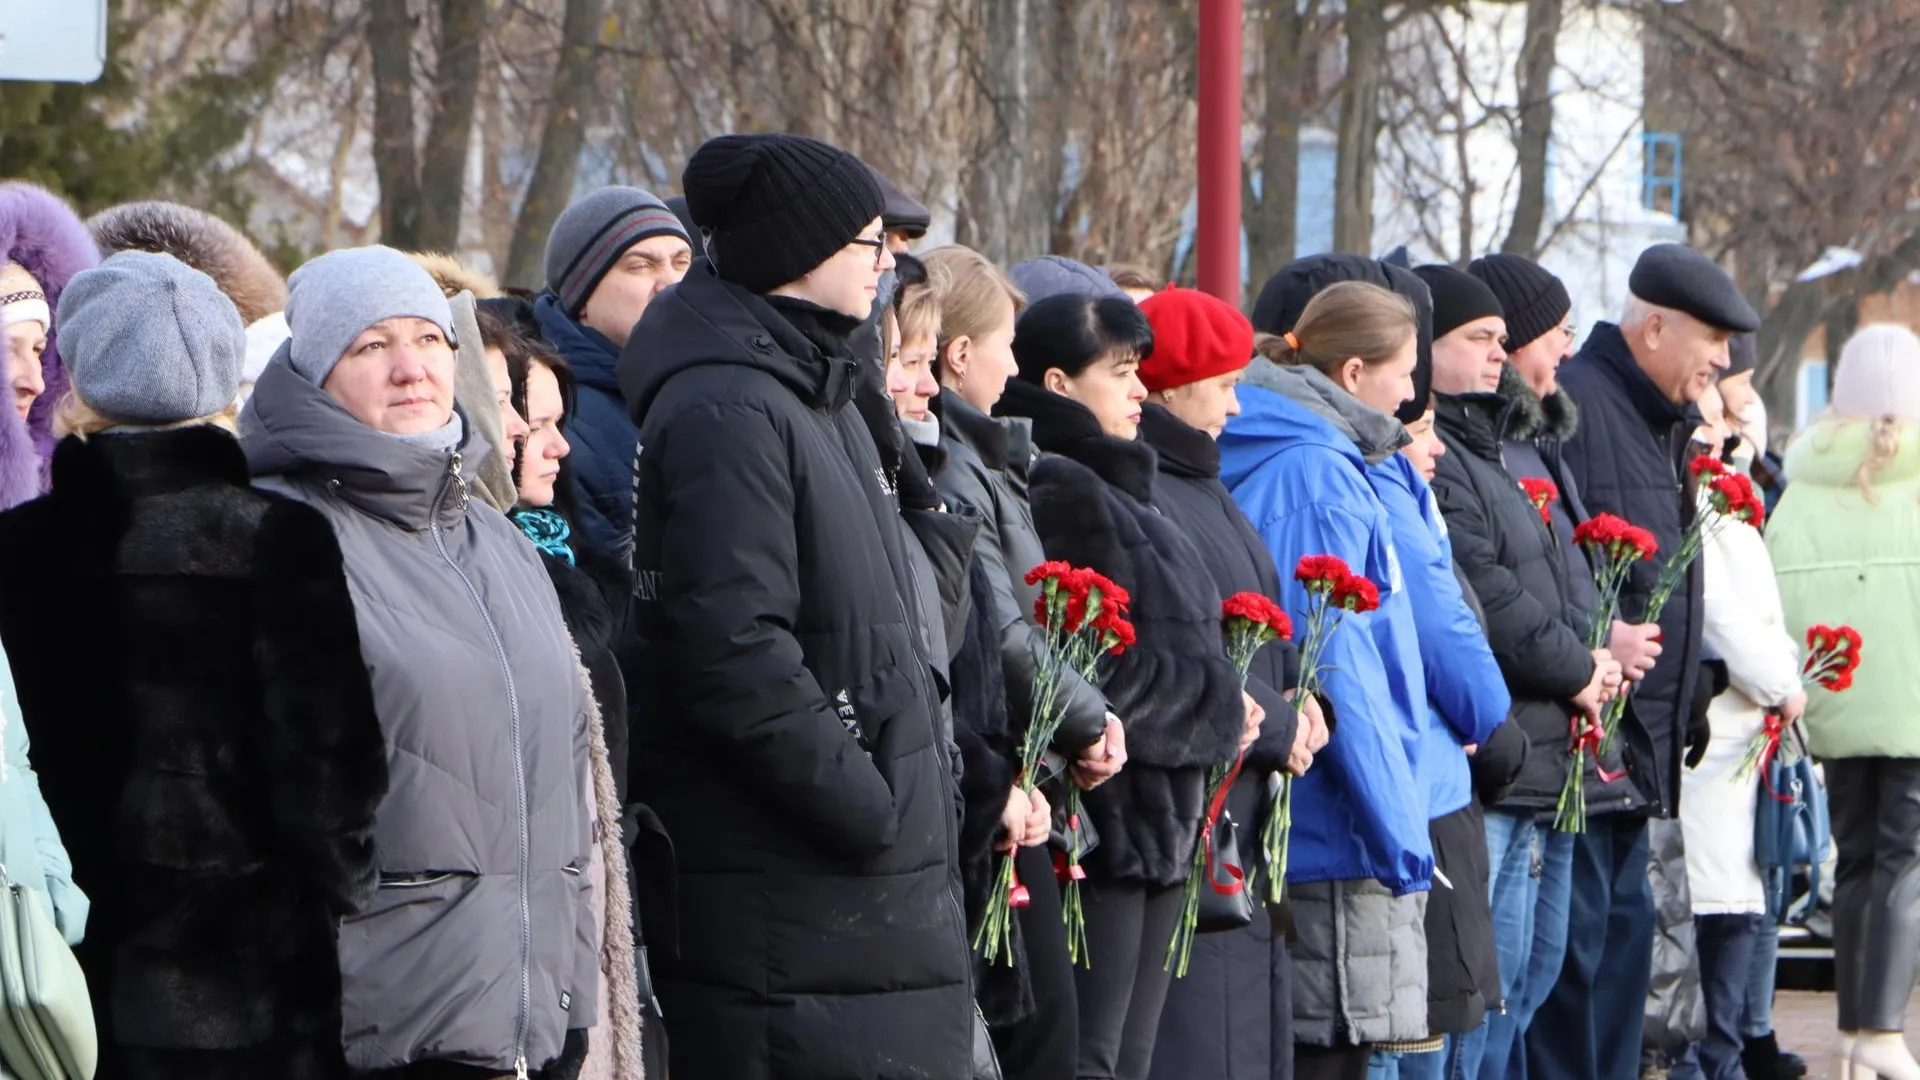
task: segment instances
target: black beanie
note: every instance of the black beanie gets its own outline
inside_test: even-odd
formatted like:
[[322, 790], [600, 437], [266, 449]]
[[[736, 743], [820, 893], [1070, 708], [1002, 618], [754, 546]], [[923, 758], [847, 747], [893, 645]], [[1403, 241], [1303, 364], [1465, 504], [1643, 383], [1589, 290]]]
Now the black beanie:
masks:
[[1757, 341], [1754, 333], [1735, 333], [1729, 340], [1730, 367], [1718, 376], [1722, 379], [1754, 370], [1757, 362]]
[[756, 293], [765, 293], [803, 277], [856, 239], [860, 231], [882, 214], [884, 199], [870, 169], [853, 154], [814, 139], [786, 134], [721, 135], [697, 149], [682, 175], [689, 214], [703, 233], [707, 255], [718, 275]]
[[1412, 271], [1356, 254], [1332, 253], [1303, 257], [1280, 269], [1264, 286], [1256, 302], [1252, 320], [1257, 330], [1277, 335], [1293, 329], [1311, 297], [1334, 284], [1346, 281], [1360, 281], [1390, 289], [1412, 303], [1416, 311], [1417, 363], [1413, 374], [1414, 396], [1402, 404], [1395, 414], [1403, 423], [1413, 423], [1425, 415], [1431, 384], [1432, 361], [1431, 300], [1428, 289]]
[[1433, 264], [1418, 267], [1414, 271], [1427, 285], [1432, 295], [1433, 309], [1433, 335], [1436, 340], [1466, 324], [1487, 317], [1502, 317], [1504, 313], [1499, 300], [1488, 286], [1475, 277], [1447, 265]]
[[1571, 311], [1570, 294], [1560, 279], [1533, 260], [1517, 255], [1497, 253], [1473, 260], [1467, 272], [1485, 284], [1493, 293], [1504, 311], [1507, 330], [1506, 349], [1511, 352], [1522, 348], [1563, 323]]

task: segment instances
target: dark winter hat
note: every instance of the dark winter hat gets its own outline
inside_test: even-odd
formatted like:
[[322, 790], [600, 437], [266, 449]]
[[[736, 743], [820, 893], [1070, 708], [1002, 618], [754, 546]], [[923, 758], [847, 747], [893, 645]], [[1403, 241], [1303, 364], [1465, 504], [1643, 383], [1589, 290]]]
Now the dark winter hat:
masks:
[[1058, 255], [1047, 255], [1015, 264], [1009, 271], [1009, 277], [1026, 297], [1029, 304], [1057, 295], [1068, 294], [1090, 295], [1097, 298], [1110, 297], [1126, 298], [1126, 294], [1103, 272], [1087, 264]]
[[1730, 367], [1718, 377], [1722, 379], [1754, 370], [1757, 364], [1757, 339], [1753, 333], [1740, 333], [1732, 336], [1729, 343]]
[[135, 424], [174, 424], [216, 414], [235, 401], [246, 349], [245, 327], [236, 308], [212, 278], [169, 255], [127, 250], [75, 275], [60, 298], [56, 317], [65, 334], [66, 359], [74, 391], [90, 407], [107, 418]]
[[1506, 349], [1511, 352], [1522, 348], [1564, 323], [1572, 308], [1570, 296], [1563, 282], [1535, 261], [1519, 255], [1496, 253], [1473, 260], [1468, 269], [1469, 274], [1486, 284], [1499, 302], [1504, 312], [1507, 329]]
[[721, 135], [699, 147], [682, 175], [689, 211], [703, 233], [707, 255], [719, 277], [763, 294], [803, 277], [849, 244], [884, 208], [883, 196], [871, 170], [855, 155], [818, 140], [786, 134]]
[[554, 223], [545, 249], [544, 262], [548, 289], [555, 294], [567, 315], [575, 317], [615, 262], [634, 244], [654, 236], [671, 235], [688, 238], [687, 232], [667, 205], [651, 194], [633, 187], [613, 186], [601, 188], [568, 206]]
[[665, 200], [666, 205], [681, 223], [687, 234], [694, 259], [705, 258], [705, 247], [698, 228], [693, 221], [684, 195], [674, 195]]
[[889, 232], [901, 231], [910, 239], [916, 240], [924, 237], [931, 223], [931, 213], [928, 208], [907, 194], [876, 168], [872, 173], [881, 190], [884, 204], [882, 215], [884, 229]]
[[1139, 306], [1153, 329], [1153, 352], [1139, 364], [1138, 375], [1148, 391], [1153, 392], [1189, 384], [1246, 368], [1252, 357], [1254, 334], [1251, 322], [1232, 305], [1198, 290], [1170, 287], [1142, 300]]
[[1279, 270], [1265, 284], [1254, 305], [1251, 320], [1257, 331], [1278, 335], [1293, 329], [1309, 300], [1330, 285], [1349, 280], [1360, 281], [1388, 288], [1392, 287], [1383, 264], [1365, 256], [1350, 254], [1321, 254], [1298, 259]]
[[1414, 271], [1392, 264], [1381, 264], [1388, 280], [1388, 286], [1411, 303], [1415, 310], [1417, 354], [1416, 366], [1411, 376], [1414, 392], [1394, 413], [1403, 424], [1415, 423], [1425, 414], [1431, 391], [1433, 364], [1433, 298], [1426, 284]]
[[1479, 279], [1448, 265], [1432, 264], [1416, 268], [1413, 272], [1426, 284], [1431, 294], [1433, 307], [1432, 334], [1436, 340], [1469, 323], [1482, 318], [1503, 316], [1503, 309], [1496, 295]]
[[1641, 254], [1629, 276], [1628, 286], [1632, 295], [1650, 304], [1682, 311], [1714, 327], [1731, 332], [1753, 332], [1759, 328], [1760, 319], [1726, 272], [1704, 255], [1683, 245], [1668, 243], [1651, 246]]

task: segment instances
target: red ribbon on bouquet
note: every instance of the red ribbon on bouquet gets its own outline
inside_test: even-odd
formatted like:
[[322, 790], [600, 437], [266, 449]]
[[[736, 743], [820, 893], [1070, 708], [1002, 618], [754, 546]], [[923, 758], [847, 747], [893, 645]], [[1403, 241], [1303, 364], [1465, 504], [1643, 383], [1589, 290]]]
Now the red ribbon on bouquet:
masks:
[[[1057, 880], [1063, 886], [1072, 881], [1081, 881], [1087, 879], [1087, 873], [1083, 865], [1071, 859], [1065, 851], [1054, 850], [1054, 868]], [[1067, 826], [1070, 843], [1077, 844], [1077, 838], [1073, 835], [1079, 832], [1080, 824], [1078, 813], [1068, 817]]]
[[1609, 773], [1600, 762], [1600, 752], [1604, 734], [1599, 726], [1591, 723], [1582, 726], [1583, 718], [1577, 715], [1570, 720], [1570, 730], [1573, 740], [1570, 756], [1584, 750], [1592, 756], [1598, 778], [1603, 782], [1610, 783], [1623, 778], [1628, 774], [1624, 771]]
[[1010, 869], [1010, 880], [1008, 906], [1013, 909], [1024, 908], [1031, 905], [1031, 895], [1029, 890], [1019, 879], [1017, 869]]
[[1238, 757], [1220, 785], [1209, 805], [1200, 838], [1205, 857], [1205, 868], [1208, 885], [1218, 894], [1228, 896], [1238, 895], [1245, 888], [1245, 873], [1243, 868], [1229, 863], [1223, 864], [1231, 880], [1223, 883], [1218, 880], [1215, 869], [1214, 852], [1211, 842], [1212, 834], [1222, 813], [1229, 793], [1240, 772], [1244, 759], [1244, 753]]
[[1757, 768], [1761, 773], [1766, 791], [1776, 802], [1787, 803], [1792, 801], [1791, 797], [1782, 795], [1774, 788], [1768, 768], [1778, 749], [1784, 730], [1784, 723], [1777, 713], [1770, 712], [1765, 715], [1763, 729], [1764, 745], [1757, 762]]

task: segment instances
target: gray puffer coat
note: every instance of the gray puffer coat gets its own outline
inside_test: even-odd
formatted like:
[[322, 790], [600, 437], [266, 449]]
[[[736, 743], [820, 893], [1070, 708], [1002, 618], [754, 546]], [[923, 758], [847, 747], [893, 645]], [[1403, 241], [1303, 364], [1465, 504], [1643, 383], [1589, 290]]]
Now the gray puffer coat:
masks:
[[511, 1073], [519, 1062], [538, 1070], [559, 1055], [566, 1029], [590, 1025], [594, 1014], [599, 934], [589, 910], [587, 780], [589, 704], [552, 586], [533, 548], [503, 515], [469, 498], [468, 481], [487, 446], [474, 435], [459, 452], [441, 453], [412, 446], [367, 427], [286, 364], [285, 346], [261, 377], [242, 417], [243, 442], [257, 485], [308, 503], [329, 519], [340, 545], [389, 760], [391, 785], [374, 821], [380, 885], [368, 908], [344, 921], [339, 931], [344, 1046], [349, 1067], [361, 1072], [438, 1059]]

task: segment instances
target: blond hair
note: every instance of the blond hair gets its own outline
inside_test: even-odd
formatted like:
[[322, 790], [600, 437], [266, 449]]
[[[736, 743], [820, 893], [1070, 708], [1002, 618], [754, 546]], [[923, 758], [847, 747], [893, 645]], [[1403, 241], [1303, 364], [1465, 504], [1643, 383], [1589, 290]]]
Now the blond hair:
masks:
[[1004, 271], [980, 253], [964, 246], [950, 245], [926, 253], [921, 259], [928, 272], [928, 286], [938, 310], [939, 325], [936, 341], [936, 368], [938, 372], [951, 342], [958, 337], [981, 338], [1000, 328], [1001, 300], [1010, 300], [1016, 317], [1026, 304], [1026, 296]]
[[903, 289], [896, 301], [895, 310], [899, 325], [900, 343], [928, 339], [938, 342], [943, 322], [938, 289], [948, 276], [946, 270], [929, 268], [927, 283], [909, 286]]
[[1411, 301], [1388, 289], [1361, 281], [1345, 281], [1329, 286], [1310, 299], [1291, 332], [1280, 335], [1260, 335], [1255, 348], [1276, 364], [1313, 366], [1332, 379], [1349, 359], [1357, 358], [1369, 366], [1385, 362], [1399, 352], [1416, 331], [1416, 313]]
[[239, 408], [238, 402], [231, 403], [219, 412], [207, 416], [169, 424], [139, 424], [120, 421], [100, 413], [82, 399], [75, 390], [69, 389], [61, 399], [55, 411], [54, 432], [57, 437], [75, 436], [84, 440], [92, 435], [111, 429], [163, 430], [204, 425], [219, 427], [237, 436]]

